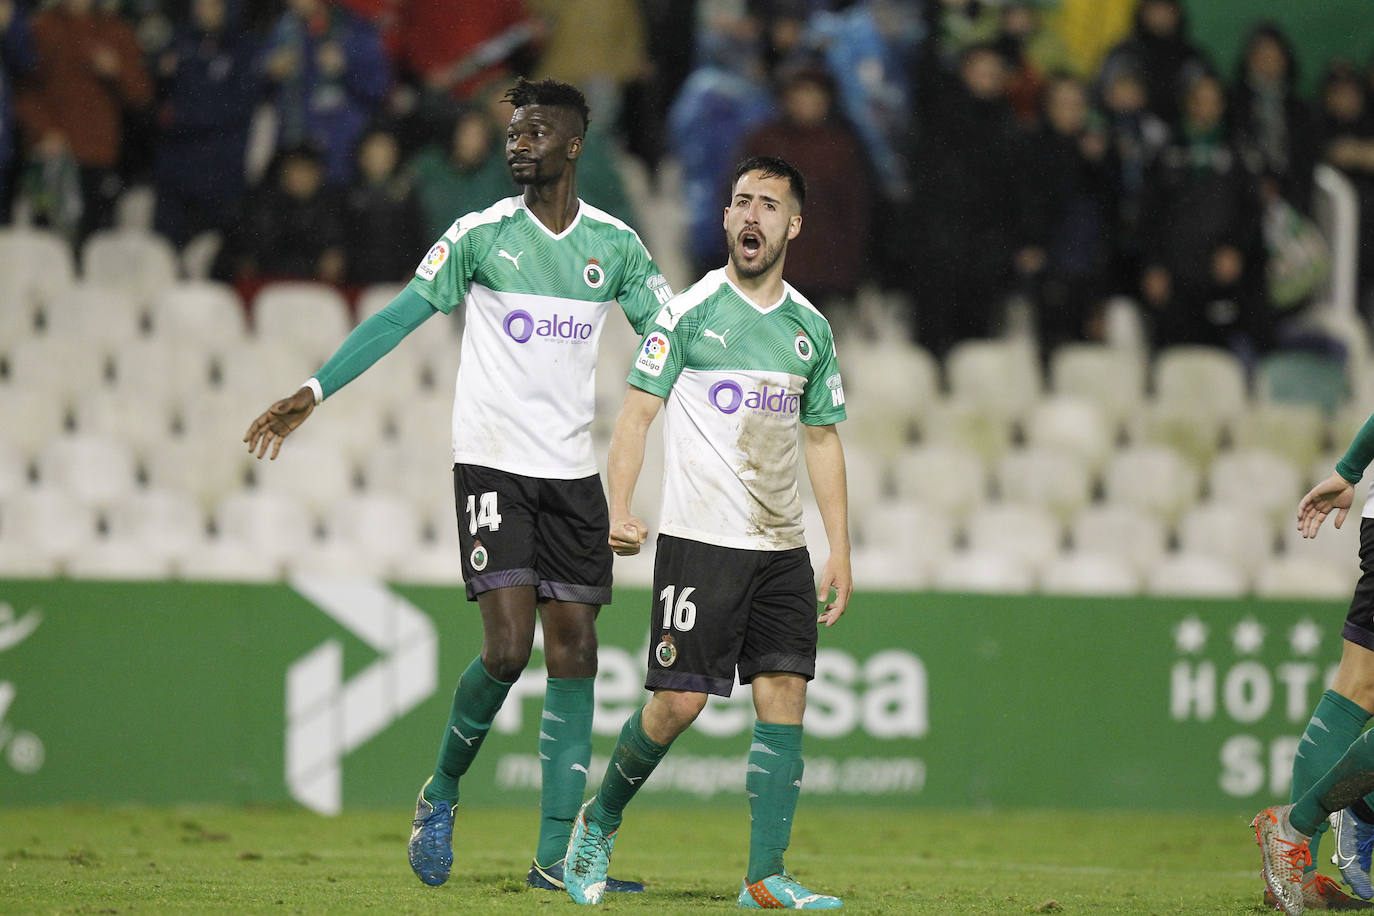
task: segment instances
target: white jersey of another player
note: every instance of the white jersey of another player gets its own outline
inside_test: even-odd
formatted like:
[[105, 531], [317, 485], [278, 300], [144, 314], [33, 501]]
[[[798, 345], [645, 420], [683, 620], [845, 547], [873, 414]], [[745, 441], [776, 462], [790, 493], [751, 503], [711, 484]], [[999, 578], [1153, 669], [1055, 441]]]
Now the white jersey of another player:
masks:
[[456, 463], [481, 465], [531, 477], [575, 480], [597, 472], [590, 431], [594, 410], [594, 372], [599, 338], [612, 302], [617, 300], [632, 326], [640, 334], [673, 293], [636, 233], [621, 221], [579, 200], [578, 215], [562, 233], [549, 232], [518, 195], [458, 219], [430, 249], [408, 285], [444, 314], [463, 304], [465, 325], [453, 410], [453, 458]]
[[844, 395], [829, 322], [802, 296], [786, 283], [781, 299], [766, 309], [756, 305], [730, 282], [723, 268], [711, 272], [666, 305], [643, 340], [629, 378], [629, 384], [665, 398], [665, 468], [660, 533], [732, 548], [782, 550], [805, 546], [798, 482], [798, 423], [822, 427], [845, 419]]

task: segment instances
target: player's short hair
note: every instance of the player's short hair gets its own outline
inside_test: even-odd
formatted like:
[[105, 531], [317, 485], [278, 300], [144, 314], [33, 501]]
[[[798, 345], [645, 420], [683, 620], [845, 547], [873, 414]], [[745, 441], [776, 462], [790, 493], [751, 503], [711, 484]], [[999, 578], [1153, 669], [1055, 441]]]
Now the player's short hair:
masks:
[[533, 82], [521, 76], [517, 82], [502, 99], [517, 108], [532, 105], [556, 106], [571, 109], [580, 117], [584, 135], [590, 123], [589, 108], [584, 94], [575, 86], [549, 78]]
[[799, 208], [804, 204], [806, 192], [805, 180], [799, 169], [780, 157], [766, 156], [751, 156], [740, 162], [736, 169], [735, 175], [731, 185], [732, 189], [742, 176], [751, 171], [758, 171], [766, 178], [785, 178], [789, 183], [790, 189], [797, 201]]

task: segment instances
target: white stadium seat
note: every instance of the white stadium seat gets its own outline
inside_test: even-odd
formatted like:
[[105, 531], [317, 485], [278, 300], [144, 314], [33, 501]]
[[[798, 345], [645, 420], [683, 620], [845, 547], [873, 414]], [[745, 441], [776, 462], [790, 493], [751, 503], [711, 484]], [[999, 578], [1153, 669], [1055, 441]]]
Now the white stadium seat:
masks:
[[1266, 448], [1281, 456], [1296, 468], [1306, 470], [1318, 457], [1326, 431], [1326, 420], [1320, 408], [1314, 404], [1287, 402], [1262, 402], [1256, 404], [1238, 421], [1232, 425], [1232, 443], [1237, 449]]
[[235, 539], [213, 539], [200, 542], [175, 565], [179, 578], [196, 581], [260, 582], [274, 581], [282, 577], [281, 558], [255, 548], [252, 544]]
[[149, 488], [135, 491], [109, 505], [105, 513], [109, 540], [132, 545], [155, 556], [176, 559], [183, 558], [198, 549], [207, 536], [205, 511], [189, 493], [168, 488]]
[[1175, 401], [1153, 400], [1146, 403], [1127, 423], [1129, 437], [1133, 443], [1161, 445], [1173, 449], [1199, 471], [1205, 470], [1218, 453], [1226, 434], [1226, 424], [1216, 416], [1215, 411], [1200, 400], [1190, 401]]
[[1167, 556], [1147, 574], [1147, 592], [1157, 596], [1206, 597], [1222, 598], [1242, 596], [1246, 591], [1246, 580], [1240, 571], [1224, 560], [1205, 555], [1179, 554]]
[[35, 387], [16, 390], [0, 385], [0, 396], [4, 403], [4, 421], [0, 436], [27, 458], [32, 458], [50, 441], [67, 433], [67, 421], [74, 413], [71, 407], [72, 400], [63, 394]]
[[39, 308], [52, 301], [75, 282], [76, 272], [70, 244], [56, 233], [28, 228], [0, 228], [0, 301]]
[[997, 411], [1010, 418], [1018, 418], [1026, 413], [1040, 396], [1042, 386], [1039, 362], [1032, 348], [1023, 342], [999, 339], [977, 339], [963, 341], [954, 345], [946, 356], [945, 367], [951, 395], [961, 400], [968, 400]]
[[962, 550], [952, 554], [936, 569], [932, 578], [933, 587], [940, 591], [957, 592], [1024, 594], [1031, 591], [1036, 583], [1033, 573], [1012, 557], [996, 552]]
[[904, 450], [893, 460], [892, 479], [896, 498], [922, 502], [952, 518], [959, 519], [987, 499], [987, 473], [984, 463], [977, 453], [967, 447], [945, 444], [921, 444]]
[[918, 500], [884, 500], [862, 515], [850, 515], [858, 540], [866, 550], [876, 555], [884, 553], [904, 557], [907, 565], [921, 569], [931, 569], [953, 550], [955, 545], [955, 526], [946, 514]]
[[0, 433], [0, 497], [25, 489], [30, 485], [29, 472], [30, 463], [27, 455], [17, 444], [8, 440], [4, 433]]
[[1033, 505], [1010, 503], [992, 503], [975, 510], [968, 519], [966, 532], [969, 549], [981, 553], [1001, 554], [1036, 573], [1043, 568], [1060, 552], [1063, 529], [1048, 510]]
[[1250, 506], [1262, 514], [1273, 527], [1295, 518], [1297, 504], [1305, 491], [1304, 482], [1296, 468], [1281, 456], [1269, 450], [1256, 448], [1231, 451], [1218, 456], [1209, 472], [1209, 492], [1214, 500]]
[[83, 281], [65, 290], [43, 307], [43, 336], [83, 341], [91, 351], [107, 355], [117, 353], [118, 349], [144, 336], [144, 308], [127, 292], [117, 288], [109, 288]]
[[285, 561], [292, 553], [308, 549], [314, 540], [314, 520], [305, 504], [285, 493], [268, 493], [257, 490], [228, 494], [215, 508], [214, 517], [220, 540], [230, 540], [259, 551], [274, 560]]
[[1057, 449], [1071, 453], [1081, 460], [1094, 475], [1100, 471], [1115, 448], [1115, 434], [1099, 407], [1090, 400], [1081, 397], [1057, 395], [1042, 401], [1033, 408], [1023, 420], [1027, 442], [1031, 446]]
[[11, 544], [26, 543], [53, 558], [62, 561], [91, 545], [97, 536], [97, 514], [94, 508], [71, 493], [51, 487], [34, 487], [7, 496], [0, 504], [0, 553], [6, 552]]
[[1035, 505], [1048, 510], [1062, 525], [1077, 515], [1090, 501], [1092, 483], [1088, 468], [1081, 458], [1069, 452], [1046, 446], [1012, 450], [998, 462], [994, 470], [994, 480], [1001, 498], [1009, 501]]
[[351, 495], [355, 489], [356, 468], [348, 459], [328, 444], [288, 439], [275, 460], [264, 459], [253, 464], [253, 474], [258, 490], [268, 494], [284, 494], [302, 502], [313, 515], [323, 517], [333, 504]]
[[1092, 551], [1082, 552], [1076, 550], [1056, 556], [1043, 570], [1040, 579], [1040, 591], [1050, 594], [1093, 596], [1113, 596], [1138, 594], [1141, 583], [1140, 574], [1125, 560], [1115, 554]]
[[1146, 365], [1133, 351], [1103, 344], [1085, 343], [1068, 343], [1058, 347], [1051, 353], [1049, 370], [1052, 390], [1056, 395], [1083, 398], [1097, 404], [1112, 431], [1119, 429], [1123, 421], [1139, 409], [1146, 397]]
[[1108, 501], [1146, 510], [1157, 516], [1167, 525], [1172, 525], [1180, 515], [1197, 502], [1199, 489], [1198, 473], [1174, 449], [1158, 445], [1141, 445], [1121, 449], [1110, 461], [1104, 475], [1104, 491]]
[[1167, 550], [1167, 531], [1160, 518], [1144, 509], [1122, 504], [1102, 503], [1089, 506], [1073, 520], [1070, 533], [1076, 553], [1103, 552], [1109, 553], [1130, 564], [1137, 573], [1142, 573], [1157, 564]]
[[1255, 591], [1260, 597], [1305, 600], [1322, 600], [1339, 601], [1348, 600], [1359, 577], [1358, 567], [1353, 563], [1343, 564], [1320, 557], [1287, 555], [1269, 564], [1260, 571], [1256, 580]]
[[330, 541], [350, 545], [359, 553], [372, 558], [384, 566], [397, 562], [407, 554], [418, 549], [421, 543], [422, 521], [409, 503], [398, 497], [381, 494], [361, 494], [343, 495], [330, 506], [325, 516], [325, 526]]
[[1154, 365], [1154, 385], [1157, 399], [1167, 403], [1195, 405], [1206, 411], [1218, 422], [1227, 423], [1239, 416], [1249, 404], [1245, 368], [1236, 356], [1222, 348], [1197, 345], [1179, 345], [1166, 348], [1157, 355]]
[[234, 289], [228, 285], [211, 281], [192, 281], [172, 285], [162, 290], [153, 300], [150, 312], [152, 333], [156, 336], [178, 347], [210, 346], [223, 349], [248, 338], [247, 312]]
[[1244, 502], [1227, 502], [1206, 501], [1191, 509], [1179, 520], [1177, 528], [1180, 550], [1189, 554], [1214, 556], [1228, 562], [1248, 576], [1253, 576], [1273, 559], [1276, 540], [1273, 527], [1263, 514]]
[[171, 244], [165, 238], [150, 231], [134, 229], [111, 229], [96, 232], [86, 242], [82, 252], [82, 279], [89, 283], [126, 292], [137, 302], [149, 303], [163, 290], [177, 281], [178, 262]]
[[137, 463], [132, 449], [122, 441], [94, 434], [80, 434], [55, 438], [42, 448], [36, 459], [39, 482], [43, 487], [57, 488], [93, 505], [103, 506], [132, 492], [138, 484]]
[[311, 371], [331, 355], [343, 341], [352, 327], [347, 304], [337, 290], [327, 284], [302, 281], [271, 283], [256, 294], [251, 309], [254, 332], [259, 339], [285, 343], [300, 351], [302, 361], [311, 363]]
[[63, 567], [66, 575], [78, 579], [113, 580], [152, 580], [169, 578], [173, 570], [173, 562], [170, 557], [149, 551], [137, 544], [106, 539], [100, 539], [68, 558]]
[[933, 444], [944, 443], [973, 449], [988, 464], [994, 463], [1013, 447], [1014, 420], [1005, 410], [975, 400], [952, 397], [932, 403], [923, 413], [920, 426], [921, 442]]

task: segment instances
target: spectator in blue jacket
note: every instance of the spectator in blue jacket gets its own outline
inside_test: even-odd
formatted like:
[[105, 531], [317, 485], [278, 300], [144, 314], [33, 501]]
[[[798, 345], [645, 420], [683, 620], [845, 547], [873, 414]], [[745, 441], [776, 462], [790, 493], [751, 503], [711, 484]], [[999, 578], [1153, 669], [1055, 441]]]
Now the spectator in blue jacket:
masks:
[[236, 213], [246, 190], [245, 157], [250, 125], [262, 86], [257, 66], [258, 42], [240, 24], [240, 0], [193, 0], [189, 22], [178, 32], [157, 64], [164, 102], [159, 113], [160, 130], [154, 175], [157, 197], [154, 228], [179, 247], [201, 232], [224, 225], [228, 216]]
[[355, 146], [366, 126], [373, 120], [390, 86], [390, 69], [380, 36], [370, 24], [323, 0], [288, 0], [287, 7], [272, 32], [264, 60], [264, 72], [273, 85], [272, 97], [279, 117], [279, 149], [310, 143], [323, 151], [327, 180], [341, 186], [352, 176]]
[[16, 124], [13, 111], [12, 100], [14, 83], [32, 71], [37, 62], [36, 52], [26, 12], [15, 0], [0, 0], [0, 223], [8, 222], [11, 202], [12, 174], [16, 151], [15, 134]]

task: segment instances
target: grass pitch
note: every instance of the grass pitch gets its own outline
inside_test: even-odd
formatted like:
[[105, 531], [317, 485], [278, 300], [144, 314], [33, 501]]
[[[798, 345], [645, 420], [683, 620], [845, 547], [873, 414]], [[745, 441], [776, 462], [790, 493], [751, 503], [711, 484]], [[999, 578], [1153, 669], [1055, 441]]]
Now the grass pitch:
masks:
[[[536, 816], [529, 809], [461, 808], [455, 832], [455, 868], [447, 885], [427, 888], [411, 874], [405, 852], [410, 811], [349, 813], [334, 819], [286, 808], [0, 808], [0, 913], [474, 913], [511, 914], [576, 912], [567, 896], [525, 888], [524, 877], [533, 848]], [[842, 895], [848, 912], [870, 914], [1070, 914], [1263, 913], [1258, 852], [1246, 818], [1209, 815], [1033, 812], [978, 814], [919, 810], [807, 808], [804, 799], [787, 866], [813, 889]], [[742, 807], [664, 807], [645, 804], [631, 809], [619, 836], [612, 872], [650, 883], [644, 895], [612, 895], [593, 911], [666, 914], [732, 912], [747, 859], [747, 817]]]

